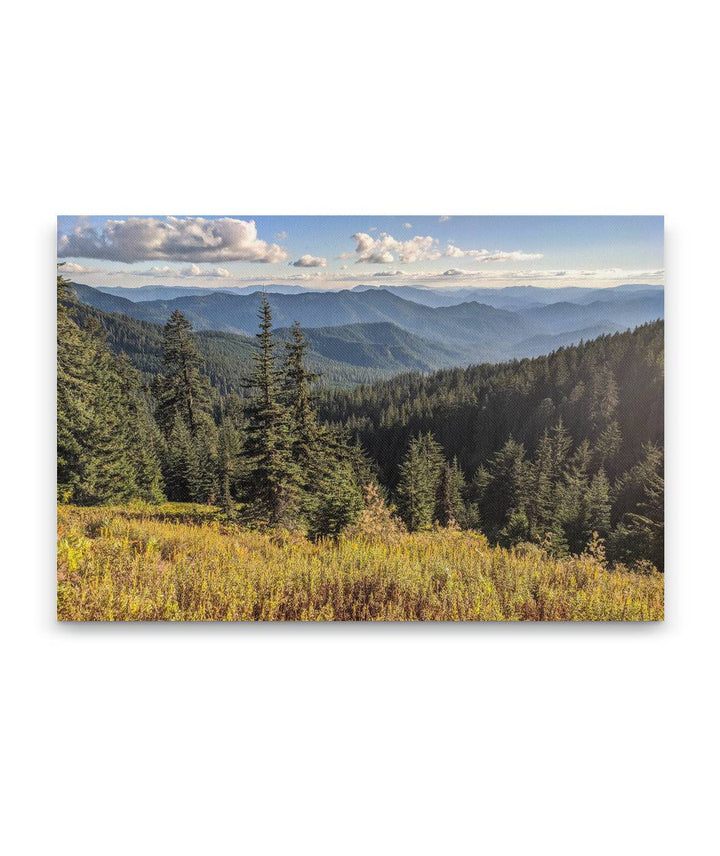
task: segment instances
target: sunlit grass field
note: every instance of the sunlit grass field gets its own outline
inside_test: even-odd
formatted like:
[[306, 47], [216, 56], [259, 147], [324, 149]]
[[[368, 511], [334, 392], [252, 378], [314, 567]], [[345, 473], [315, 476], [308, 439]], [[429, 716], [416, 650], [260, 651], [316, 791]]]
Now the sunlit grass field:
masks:
[[481, 534], [448, 530], [395, 537], [391, 543], [359, 536], [315, 543], [290, 533], [264, 534], [225, 523], [216, 508], [168, 503], [160, 506], [76, 508], [62, 505], [58, 510], [58, 619], [68, 621], [180, 621], [384, 620], [499, 621], [503, 620], [642, 621], [663, 620], [663, 575], [606, 569], [602, 561], [589, 555], [555, 560], [538, 547], [526, 546], [511, 550], [490, 546]]

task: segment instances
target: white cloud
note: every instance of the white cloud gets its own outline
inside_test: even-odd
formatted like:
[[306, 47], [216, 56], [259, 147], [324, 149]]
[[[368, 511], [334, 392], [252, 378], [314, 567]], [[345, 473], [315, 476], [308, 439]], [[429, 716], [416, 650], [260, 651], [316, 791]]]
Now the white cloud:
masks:
[[84, 274], [97, 272], [98, 268], [87, 267], [74, 262], [64, 262], [59, 268], [59, 272], [61, 275], [70, 274]]
[[374, 273], [372, 277], [388, 277], [407, 276], [406, 272], [401, 270], [390, 270], [386, 271], [382, 271]]
[[291, 276], [285, 277], [276, 277], [277, 280], [283, 279], [292, 280], [304, 280], [302, 281], [311, 280], [320, 280], [324, 279], [324, 274], [320, 272], [314, 273], [307, 273], [295, 274]]
[[[619, 283], [661, 283], [664, 277], [664, 270], [638, 270], [618, 269], [574, 270], [525, 270], [517, 271], [499, 270], [495, 271], [487, 270], [474, 271], [452, 268], [442, 273], [441, 278], [456, 277], [491, 284], [497, 283], [512, 284], [516, 282], [530, 282], [540, 284], [551, 283], [558, 286], [585, 284], [590, 286], [596, 283], [610, 284]], [[438, 281], [438, 274], [419, 272], [408, 276], [428, 282]]]
[[287, 239], [288, 235], [287, 231], [281, 231], [276, 234], [276, 239], [279, 241], [283, 241]]
[[404, 222], [406, 223], [403, 223], [403, 227], [407, 229], [411, 229], [413, 228], [413, 224], [408, 222]]
[[520, 250], [512, 251], [490, 251], [485, 249], [479, 250], [464, 250], [449, 243], [445, 251], [444, 256], [452, 258], [459, 258], [468, 257], [480, 262], [503, 261], [516, 261], [537, 260], [543, 258], [545, 254], [539, 253], [526, 253]]
[[357, 263], [380, 264], [391, 264], [397, 261], [407, 264], [419, 261], [432, 261], [443, 257], [452, 258], [470, 258], [481, 262], [537, 260], [543, 258], [543, 253], [527, 253], [520, 250], [510, 251], [494, 250], [465, 250], [449, 243], [443, 253], [437, 247], [437, 240], [430, 236], [416, 236], [407, 240], [399, 240], [386, 233], [382, 233], [377, 238], [367, 233], [359, 232], [352, 236], [356, 243], [355, 253], [342, 253], [340, 259], [355, 257]]
[[[175, 268], [168, 266], [154, 266], [149, 269], [137, 271], [132, 271], [132, 276], [138, 276], [156, 278], [187, 278], [191, 277], [212, 278], [234, 278], [232, 273], [225, 268], [220, 267], [210, 268], [202, 268], [195, 264], [191, 264], [183, 268]], [[107, 274], [114, 276], [128, 276], [128, 271], [112, 271]]]
[[449, 215], [443, 215], [439, 217], [439, 222], [445, 222], [451, 219], [451, 216]]
[[230, 218], [208, 219], [200, 217], [175, 218], [132, 217], [122, 220], [109, 218], [98, 231], [85, 222], [81, 222], [69, 234], [61, 235], [58, 241], [58, 257], [96, 258], [127, 262], [161, 259], [195, 262], [204, 261], [225, 261], [278, 262], [287, 259], [287, 252], [277, 244], [269, 244], [258, 237], [255, 221]]
[[325, 267], [327, 263], [327, 259], [323, 257], [316, 257], [309, 254], [305, 254], [291, 264], [296, 267]]
[[[367, 233], [359, 232], [354, 234], [353, 238], [356, 242], [356, 263], [385, 264], [392, 264], [397, 259], [402, 263], [410, 263], [423, 260], [434, 260], [441, 257], [441, 253], [436, 249], [436, 240], [430, 236], [416, 236], [405, 241], [400, 241], [386, 233], [382, 233], [377, 239]], [[342, 254], [342, 259], [354, 254]]]

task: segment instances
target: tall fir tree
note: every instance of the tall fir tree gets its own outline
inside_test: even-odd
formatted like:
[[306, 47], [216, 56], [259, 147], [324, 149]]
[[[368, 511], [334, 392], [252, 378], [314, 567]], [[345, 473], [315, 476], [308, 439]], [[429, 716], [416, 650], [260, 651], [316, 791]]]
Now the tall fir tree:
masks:
[[489, 467], [490, 479], [484, 493], [481, 505], [482, 522], [489, 528], [491, 533], [502, 529], [514, 514], [526, 514], [529, 491], [529, 468], [525, 456], [524, 444], [517, 443], [511, 436], [499, 451], [494, 455]]
[[165, 325], [163, 335], [162, 359], [165, 372], [156, 379], [156, 395], [158, 399], [157, 418], [166, 433], [172, 431], [177, 414], [183, 418], [192, 436], [196, 435], [200, 420], [200, 414], [206, 411], [209, 397], [209, 384], [206, 376], [202, 373], [203, 363], [192, 336], [192, 325], [179, 310], [175, 310]]
[[434, 520], [438, 486], [444, 462], [441, 448], [430, 432], [426, 434], [420, 434], [411, 441], [405, 458], [400, 466], [400, 479], [398, 487], [398, 506], [404, 521], [410, 531], [417, 531], [430, 528]]
[[527, 513], [534, 536], [542, 540], [548, 532], [552, 531], [554, 527], [554, 513], [555, 509], [554, 494], [555, 454], [553, 443], [547, 430], [539, 441], [533, 462], [530, 468], [529, 478], [531, 486], [529, 497]]
[[611, 509], [610, 490], [610, 485], [603, 466], [592, 476], [588, 490], [588, 521], [589, 537], [596, 531], [600, 537], [606, 538], [610, 530], [610, 513]]
[[297, 321], [291, 331], [292, 339], [286, 346], [286, 355], [283, 373], [283, 389], [284, 399], [290, 415], [293, 457], [298, 465], [304, 469], [311, 464], [317, 453], [317, 436], [318, 432], [317, 415], [311, 396], [311, 384], [316, 381], [319, 375], [308, 370], [305, 361], [308, 344]]
[[298, 470], [292, 456], [292, 442], [288, 413], [282, 398], [282, 374], [276, 364], [276, 345], [272, 333], [272, 316], [267, 297], [263, 294], [259, 316], [258, 351], [253, 355], [254, 371], [250, 384], [254, 392], [248, 411], [247, 443], [246, 448], [251, 460], [248, 476], [248, 491], [253, 503], [255, 512], [260, 518], [271, 525], [291, 526], [296, 524], [300, 495]]

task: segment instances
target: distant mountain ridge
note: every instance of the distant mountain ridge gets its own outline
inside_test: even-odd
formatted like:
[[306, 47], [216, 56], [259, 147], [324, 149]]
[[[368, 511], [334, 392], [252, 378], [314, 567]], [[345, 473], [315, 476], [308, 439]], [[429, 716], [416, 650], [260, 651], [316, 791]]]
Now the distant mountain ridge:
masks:
[[353, 291], [372, 291], [383, 289], [402, 297], [434, 307], [451, 305], [474, 300], [494, 307], [515, 311], [562, 301], [578, 303], [604, 299], [616, 300], [627, 294], [662, 293], [663, 286], [643, 284], [627, 284], [603, 288], [581, 287], [576, 286], [564, 287], [543, 287], [528, 285], [509, 286], [500, 288], [476, 286], [464, 286], [433, 288], [405, 285], [384, 285], [379, 286], [373, 285], [359, 285], [354, 287]]
[[144, 286], [133, 287], [117, 286], [97, 286], [97, 290], [110, 295], [127, 299], [133, 302], [145, 302], [155, 300], [164, 300], [187, 296], [201, 296], [216, 292], [245, 295], [264, 290], [271, 293], [297, 294], [304, 293], [309, 289], [301, 285], [290, 285], [282, 284], [263, 286], [252, 285], [244, 286], [229, 286], [205, 287], [153, 284]]
[[[621, 294], [632, 294], [662, 292], [662, 286], [634, 283], [604, 288], [582, 287], [543, 287], [528, 285], [509, 286], [501, 288], [477, 286], [452, 286], [432, 287], [417, 285], [395, 285], [385, 283], [381, 284], [360, 284], [346, 290], [356, 292], [384, 290], [404, 299], [432, 307], [449, 306], [471, 301], [483, 303], [494, 307], [514, 310], [563, 301], [579, 303], [597, 300], [617, 299]], [[212, 293], [247, 295], [259, 292], [289, 294], [324, 293], [312, 285], [288, 284], [275, 284], [236, 286], [225, 286], [221, 279], [216, 287], [154, 284], [136, 287], [118, 286], [97, 286], [96, 290], [135, 302], [144, 302], [173, 299], [179, 297], [206, 296]]]
[[[495, 362], [517, 357], [536, 355], [540, 342], [572, 344], [586, 337], [586, 331], [601, 330], [607, 332], [627, 329], [664, 317], [664, 290], [653, 285], [612, 289], [557, 289], [576, 301], [564, 300], [512, 310], [500, 308], [472, 300], [446, 306], [433, 307], [400, 297], [387, 288], [318, 292], [307, 291], [300, 294], [267, 293], [276, 328], [289, 327], [297, 320], [306, 331], [321, 328], [315, 340], [332, 351], [343, 353], [352, 359], [371, 360], [367, 344], [382, 346], [382, 342], [355, 341], [354, 346], [358, 354], [352, 357], [349, 343], [338, 344], [328, 329], [356, 325], [390, 324], [423, 340], [402, 352], [402, 363], [416, 355], [421, 362], [435, 366], [442, 347], [454, 365], [466, 365], [472, 362]], [[245, 296], [221, 292], [187, 295], [170, 299], [137, 302], [75, 283], [75, 291], [80, 300], [104, 312], [118, 313], [140, 320], [163, 325], [174, 310], [179, 309], [198, 331], [217, 331], [248, 336], [257, 330], [257, 314], [262, 297], [258, 291]], [[387, 344], [384, 353], [392, 365], [392, 353]], [[529, 293], [534, 301], [536, 291], [551, 291], [537, 288]], [[397, 342], [392, 347], [407, 347]], [[430, 344], [436, 349], [431, 355]]]

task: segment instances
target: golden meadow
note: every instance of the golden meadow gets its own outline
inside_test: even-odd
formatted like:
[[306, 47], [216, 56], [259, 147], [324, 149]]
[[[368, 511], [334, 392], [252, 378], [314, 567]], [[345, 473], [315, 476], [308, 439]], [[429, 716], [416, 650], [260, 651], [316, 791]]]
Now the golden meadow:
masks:
[[506, 620], [629, 621], [663, 620], [663, 576], [650, 567], [631, 572], [623, 567], [607, 568], [601, 547], [577, 557], [554, 559], [539, 546], [521, 545], [510, 550], [490, 546], [482, 534], [450, 529], [412, 534], [395, 531], [381, 537], [357, 531], [338, 540], [311, 541], [289, 532], [264, 533], [225, 523], [217, 508], [168, 503], [159, 506], [85, 507], [59, 506], [57, 616], [65, 621], [257, 621], [308, 620], [331, 621], [385, 620], [497, 621]]

